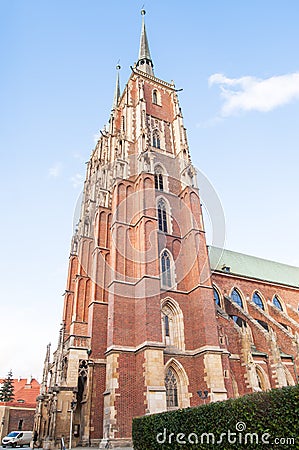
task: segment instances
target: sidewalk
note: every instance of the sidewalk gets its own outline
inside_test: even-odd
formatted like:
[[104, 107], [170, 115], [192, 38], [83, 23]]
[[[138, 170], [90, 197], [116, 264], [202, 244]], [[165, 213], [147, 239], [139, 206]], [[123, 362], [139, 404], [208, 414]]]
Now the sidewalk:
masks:
[[[100, 450], [99, 447], [72, 447], [72, 450], [93, 450], [97, 449]], [[133, 447], [115, 447], [111, 450], [133, 450]], [[68, 450], [68, 447], [66, 447], [66, 450]], [[110, 446], [109, 449], [111, 448]], [[44, 450], [43, 448], [42, 450]]]
[[[98, 447], [75, 447], [71, 450], [93, 450], [98, 449]], [[111, 450], [133, 450], [133, 447], [115, 447]]]

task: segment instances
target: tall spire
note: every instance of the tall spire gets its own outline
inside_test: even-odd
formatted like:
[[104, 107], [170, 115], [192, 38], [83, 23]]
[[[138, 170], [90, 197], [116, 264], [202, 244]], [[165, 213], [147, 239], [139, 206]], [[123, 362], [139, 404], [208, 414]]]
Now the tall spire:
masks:
[[117, 73], [115, 89], [114, 96], [113, 104], [112, 109], [113, 110], [117, 107], [120, 96], [120, 86], [119, 75], [119, 71], [121, 68], [122, 67], [118, 64], [116, 67]]
[[143, 8], [141, 11], [142, 19], [142, 25], [140, 41], [139, 56], [138, 63], [137, 61], [136, 67], [140, 70], [145, 72], [151, 75], [154, 75], [153, 70], [153, 64], [150, 53], [149, 47], [146, 30], [144, 18], [146, 12]]

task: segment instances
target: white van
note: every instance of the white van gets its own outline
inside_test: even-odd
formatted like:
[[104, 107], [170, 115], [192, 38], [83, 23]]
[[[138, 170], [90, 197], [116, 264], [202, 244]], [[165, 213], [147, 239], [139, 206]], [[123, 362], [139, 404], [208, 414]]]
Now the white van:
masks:
[[32, 439], [32, 431], [11, 431], [9, 434], [2, 439], [2, 445], [4, 449], [7, 446], [15, 447], [18, 446], [22, 447], [26, 445], [30, 446], [30, 443]]

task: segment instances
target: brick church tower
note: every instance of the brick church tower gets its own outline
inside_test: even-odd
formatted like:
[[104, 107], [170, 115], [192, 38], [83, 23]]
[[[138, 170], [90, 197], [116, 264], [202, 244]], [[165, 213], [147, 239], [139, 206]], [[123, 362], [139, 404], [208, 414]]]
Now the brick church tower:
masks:
[[48, 348], [36, 425], [40, 438], [45, 438], [44, 447], [56, 445], [62, 436], [67, 440], [71, 423], [73, 444], [99, 445], [103, 448], [108, 441], [114, 447], [130, 442], [132, 417], [182, 407], [195, 406], [203, 403], [196, 391], [208, 391], [208, 401], [224, 400], [227, 396], [223, 372], [229, 353], [219, 345], [213, 290], [195, 170], [191, 162], [186, 133], [174, 83], [165, 82], [155, 76], [142, 12], [142, 25], [139, 58], [121, 95], [117, 76], [113, 106], [107, 127], [103, 130], [88, 163], [79, 223], [72, 240], [67, 286], [64, 303], [63, 320], [58, 347], [51, 364]]

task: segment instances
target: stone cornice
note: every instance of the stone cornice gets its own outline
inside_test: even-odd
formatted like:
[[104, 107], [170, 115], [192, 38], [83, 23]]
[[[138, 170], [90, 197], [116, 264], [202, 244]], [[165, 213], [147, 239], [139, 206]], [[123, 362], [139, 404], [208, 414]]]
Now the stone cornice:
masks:
[[152, 75], [148, 74], [145, 72], [141, 71], [138, 69], [134, 67], [131, 67], [132, 72], [137, 75], [139, 75], [149, 80], [162, 85], [163, 86], [168, 88], [175, 92], [175, 85], [173, 84], [171, 84]]
[[157, 349], [158, 348], [162, 350], [166, 349], [165, 348], [165, 345], [160, 342], [156, 342], [146, 341], [141, 344], [135, 347], [131, 346], [111, 345], [113, 346], [108, 347], [105, 353], [105, 355], [107, 355], [113, 353], [122, 353], [124, 352], [129, 353], [136, 353], [142, 350], [147, 349], [153, 348]]
[[163, 344], [159, 342], [150, 342], [147, 341], [135, 347], [131, 346], [123, 346], [115, 345], [108, 347], [105, 353], [107, 355], [113, 353], [137, 353], [140, 351], [148, 349], [159, 349], [163, 350], [165, 354], [183, 356], [195, 356], [207, 354], [223, 354], [230, 355], [230, 351], [214, 346], [205, 346], [192, 350], [187, 350], [183, 351], [178, 349], [174, 349], [171, 351]]

